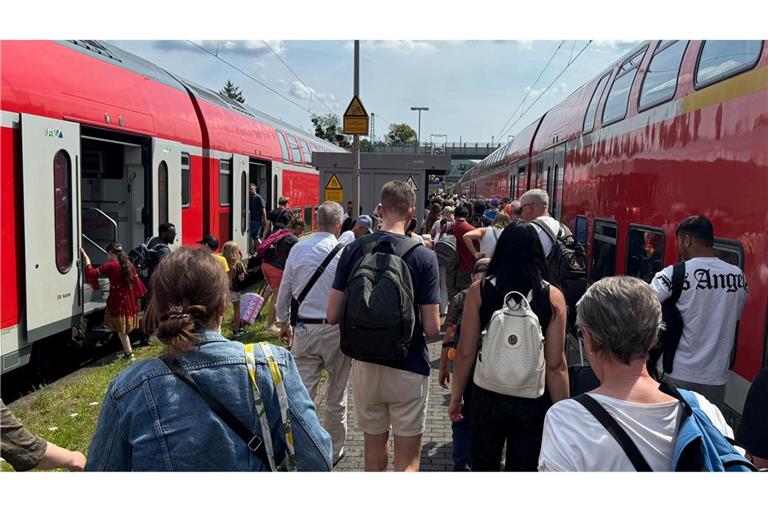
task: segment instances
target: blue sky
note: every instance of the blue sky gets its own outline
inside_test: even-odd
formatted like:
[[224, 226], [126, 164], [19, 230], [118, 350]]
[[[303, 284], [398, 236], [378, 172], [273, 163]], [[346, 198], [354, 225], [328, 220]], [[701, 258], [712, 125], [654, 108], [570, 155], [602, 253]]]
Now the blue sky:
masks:
[[[434, 41], [388, 40], [361, 42], [360, 86], [361, 98], [367, 110], [376, 114], [376, 135], [379, 140], [386, 132], [389, 123], [407, 123], [417, 129], [417, 113], [410, 111], [410, 106], [428, 106], [431, 111], [422, 113], [421, 139], [428, 142], [430, 134], [447, 134], [449, 141], [505, 141], [623, 55], [637, 42], [594, 40], [549, 89], [545, 89], [588, 41]], [[351, 41], [253, 40], [194, 41], [243, 70], [294, 102], [287, 101], [186, 41], [133, 41], [113, 41], [113, 43], [188, 79], [218, 91], [228, 78], [242, 88], [249, 105], [307, 130], [311, 129], [309, 110], [322, 114], [331, 112], [341, 115], [352, 96], [353, 54]], [[559, 45], [559, 49], [536, 85], [531, 87]], [[515, 124], [506, 134], [501, 130], [511, 117]], [[529, 91], [528, 98], [516, 114], [512, 114]], [[276, 57], [275, 52], [290, 66], [298, 78]], [[526, 115], [520, 116], [535, 101]]]

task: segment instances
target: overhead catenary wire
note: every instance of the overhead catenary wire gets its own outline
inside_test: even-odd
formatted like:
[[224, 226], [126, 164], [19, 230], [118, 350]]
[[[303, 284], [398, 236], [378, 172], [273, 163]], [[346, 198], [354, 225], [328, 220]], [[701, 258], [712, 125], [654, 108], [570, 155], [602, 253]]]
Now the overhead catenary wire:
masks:
[[335, 111], [328, 106], [314, 91], [314, 89], [307, 84], [298, 74], [272, 47], [265, 39], [261, 41], [279, 61], [291, 72], [302, 85], [306, 88], [310, 95], [310, 105], [313, 97], [332, 114], [335, 114]]
[[186, 40], [186, 42], [210, 55], [260, 85], [276, 95], [289, 102], [302, 110], [314, 115], [318, 115], [315, 112], [291, 99], [245, 71], [207, 49], [190, 40]]
[[553, 53], [550, 58], [533, 83], [528, 89], [527, 94], [523, 98], [516, 108], [505, 123], [502, 128], [497, 134], [495, 138], [498, 139], [505, 133], [504, 131], [530, 95], [533, 90], [540, 79], [549, 66], [556, 55], [565, 42], [563, 39]]
[[553, 79], [536, 99], [528, 106], [509, 127], [502, 135], [503, 135], [510, 131], [525, 115], [544, 95], [566, 71], [590, 45], [593, 42], [590, 39], [585, 46], [570, 60], [561, 72]]

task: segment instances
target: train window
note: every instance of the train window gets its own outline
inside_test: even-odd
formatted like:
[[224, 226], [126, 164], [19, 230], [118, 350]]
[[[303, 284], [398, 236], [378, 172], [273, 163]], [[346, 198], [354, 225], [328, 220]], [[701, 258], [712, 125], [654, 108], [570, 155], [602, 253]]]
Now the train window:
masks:
[[272, 199], [272, 205], [273, 207], [277, 207], [278, 203], [278, 177], [275, 175], [273, 178]]
[[185, 153], [181, 153], [181, 190], [182, 194], [181, 203], [182, 208], [188, 208], [191, 204], [191, 193], [190, 160], [189, 154]]
[[161, 161], [158, 167], [158, 175], [157, 179], [158, 187], [158, 218], [160, 224], [167, 223], [169, 214], [168, 211], [169, 207], [168, 186], [168, 167], [166, 161]]
[[611, 276], [615, 274], [615, 267], [617, 236], [617, 227], [615, 222], [609, 221], [595, 221], [592, 249], [591, 278], [593, 282], [605, 277]]
[[309, 147], [307, 142], [303, 140], [300, 140], [301, 148], [303, 155], [305, 164], [310, 165], [311, 165], [312, 162], [311, 151]]
[[744, 268], [744, 254], [743, 249], [740, 243], [736, 241], [724, 239], [716, 238], [713, 248], [715, 256], [726, 262], [736, 266], [743, 270]]
[[607, 73], [599, 80], [589, 104], [585, 117], [583, 127], [584, 134], [590, 132], [594, 127], [597, 107], [606, 85], [610, 77], [610, 73]]
[[640, 227], [630, 227], [628, 237], [628, 245], [625, 275], [637, 277], [649, 283], [650, 283], [656, 273], [663, 269], [664, 237], [663, 231], [660, 229]]
[[606, 101], [603, 113], [602, 122], [604, 126], [622, 119], [626, 116], [628, 107], [629, 97], [634, 79], [648, 47], [645, 47], [624, 62], [612, 84]]
[[305, 233], [308, 233], [312, 231], [312, 222], [313, 208], [311, 207], [305, 207], [304, 212], [304, 219], [306, 224]]
[[284, 162], [289, 162], [289, 154], [286, 142], [285, 141], [284, 134], [280, 132], [276, 132], [277, 136], [281, 149], [282, 157]]
[[248, 190], [248, 179], [247, 175], [245, 171], [243, 171], [241, 177], [240, 183], [241, 187], [240, 195], [241, 205], [241, 234], [245, 235], [247, 230], [248, 210], [247, 212]]
[[229, 206], [231, 203], [232, 191], [231, 160], [221, 159], [219, 167], [219, 200], [220, 206]]
[[518, 168], [518, 174], [517, 187], [515, 194], [516, 198], [519, 194], [520, 188], [525, 188], [525, 166], [522, 166]]
[[661, 41], [653, 56], [643, 81], [639, 101], [639, 110], [643, 110], [664, 102], [675, 96], [679, 71], [687, 45], [686, 41]]
[[70, 270], [73, 260], [73, 235], [72, 190], [71, 161], [67, 151], [59, 150], [55, 155], [53, 161], [54, 209], [55, 253], [56, 267], [60, 273], [65, 274]]
[[700, 88], [718, 82], [754, 67], [757, 63], [762, 51], [763, 42], [759, 40], [708, 40], [703, 43], [700, 53], [695, 76], [695, 87]]
[[575, 237], [578, 242], [583, 246], [581, 247], [586, 247], [587, 243], [587, 238], [588, 220], [586, 216], [577, 216], [575, 222]]
[[291, 151], [292, 159], [294, 164], [301, 165], [302, 161], [301, 151], [298, 143], [296, 138], [292, 135], [288, 135], [288, 139]]

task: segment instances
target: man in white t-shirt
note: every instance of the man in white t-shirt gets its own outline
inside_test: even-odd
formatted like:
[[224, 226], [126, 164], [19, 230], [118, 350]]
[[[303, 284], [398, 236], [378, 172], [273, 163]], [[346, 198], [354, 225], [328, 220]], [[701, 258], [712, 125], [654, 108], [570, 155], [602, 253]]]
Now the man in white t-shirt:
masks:
[[[655, 471], [671, 471], [681, 408], [678, 400], [660, 390], [659, 385], [649, 374], [646, 368], [648, 352], [655, 340], [662, 321], [661, 306], [648, 284], [634, 277], [614, 276], [599, 280], [589, 288], [577, 305], [577, 321], [592, 368], [602, 384], [587, 394], [613, 418], [630, 438], [650, 468]], [[567, 399], [555, 403], [546, 413], [538, 467], [540, 471], [634, 471], [634, 466], [620, 445], [593, 414], [577, 400]], [[701, 395], [696, 395], [698, 405], [722, 434], [732, 438], [733, 433], [718, 408]]]
[[352, 229], [342, 233], [339, 238], [339, 242], [346, 246], [355, 240], [365, 235], [373, 233], [373, 222], [370, 216], [366, 215], [362, 215], [354, 221]]
[[[555, 235], [560, 231], [560, 222], [549, 215], [548, 208], [549, 198], [547, 192], [541, 189], [531, 189], [524, 193], [520, 198], [521, 217], [523, 221], [528, 222], [535, 220], [545, 223]], [[545, 231], [538, 225], [532, 224], [537, 231], [544, 251], [544, 255], [548, 256], [553, 246], [553, 241]]]
[[[713, 250], [714, 236], [712, 224], [705, 216], [697, 215], [683, 220], [677, 228], [677, 240], [681, 257], [685, 262], [685, 278], [681, 295], [676, 304], [684, 325], [679, 345], [675, 353], [672, 373], [665, 375], [664, 380], [675, 386], [696, 391], [718, 405], [723, 403], [732, 349], [734, 345], [737, 325], [748, 293], [748, 287], [744, 274], [739, 268], [716, 257]], [[669, 266], [656, 274], [650, 284], [658, 298], [662, 302], [671, 296], [673, 267]]]

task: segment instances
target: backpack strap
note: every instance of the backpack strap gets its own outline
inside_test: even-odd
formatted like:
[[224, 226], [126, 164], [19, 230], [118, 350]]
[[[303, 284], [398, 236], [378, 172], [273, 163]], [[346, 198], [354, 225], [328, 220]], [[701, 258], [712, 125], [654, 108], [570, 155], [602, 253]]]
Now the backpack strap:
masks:
[[406, 237], [403, 241], [399, 242], [395, 250], [394, 254], [399, 257], [403, 258], [412, 250], [421, 245], [422, 244], [412, 238]]
[[302, 290], [297, 298], [291, 297], [290, 318], [290, 325], [294, 326], [297, 324], [298, 318], [299, 307], [318, 280], [339, 251], [343, 249], [344, 245], [339, 242], [326, 257], [310, 278], [306, 285]]
[[558, 239], [557, 235], [553, 232], [547, 224], [537, 218], [529, 222], [534, 224], [543, 230], [552, 241], [554, 243], [556, 243]]
[[685, 262], [678, 262], [673, 266], [672, 281], [672, 294], [670, 298], [673, 303], [677, 303], [680, 297], [683, 290], [684, 281], [685, 277]]
[[[246, 426], [232, 413], [214, 397], [203, 390], [176, 359], [169, 360], [161, 359], [176, 377], [186, 384], [198, 394], [218, 417], [247, 444], [249, 450], [253, 452], [270, 471], [274, 471], [274, 465], [272, 457], [270, 457], [264, 442], [258, 435], [254, 433]], [[265, 434], [269, 435], [269, 430], [267, 429]], [[271, 452], [271, 442], [269, 448]]]
[[630, 460], [636, 471], [641, 472], [648, 472], [652, 470], [645, 459], [629, 436], [613, 417], [592, 397], [585, 393], [574, 397], [575, 402], [576, 401], [588, 410], [614, 438]]
[[360, 239], [364, 254], [368, 254], [372, 253], [374, 248], [377, 244], [376, 240], [373, 236], [373, 234], [369, 234], [364, 236]]

